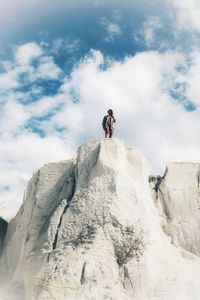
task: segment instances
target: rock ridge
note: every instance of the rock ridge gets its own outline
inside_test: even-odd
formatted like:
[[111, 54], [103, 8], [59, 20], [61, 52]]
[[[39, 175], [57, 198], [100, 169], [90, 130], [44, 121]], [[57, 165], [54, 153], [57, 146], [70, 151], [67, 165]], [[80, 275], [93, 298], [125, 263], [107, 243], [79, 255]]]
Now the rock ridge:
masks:
[[[72, 160], [47, 164], [34, 174], [28, 185], [22, 205], [17, 215], [9, 224], [0, 261], [0, 299], [7, 300], [62, 300], [66, 299], [75, 300], [109, 299], [118, 300], [175, 300], [180, 299], [184, 300], [199, 299], [200, 290], [198, 279], [200, 274], [199, 241], [197, 234], [199, 216], [196, 205], [191, 205], [193, 192], [198, 190], [198, 174], [196, 166], [181, 166], [182, 181], [177, 181], [178, 173], [176, 166], [169, 164], [167, 172], [163, 178], [149, 180], [149, 165], [139, 152], [133, 149], [126, 150], [122, 142], [116, 139], [104, 139], [87, 143], [79, 147], [77, 158]], [[191, 219], [191, 209], [187, 218], [186, 211], [192, 207], [196, 217], [193, 226]], [[187, 203], [186, 208], [181, 209], [180, 200]], [[188, 235], [193, 229], [194, 225], [194, 234], [188, 241]], [[187, 184], [188, 169], [192, 180]], [[178, 220], [179, 228], [173, 221]], [[195, 247], [191, 248], [193, 243]]]

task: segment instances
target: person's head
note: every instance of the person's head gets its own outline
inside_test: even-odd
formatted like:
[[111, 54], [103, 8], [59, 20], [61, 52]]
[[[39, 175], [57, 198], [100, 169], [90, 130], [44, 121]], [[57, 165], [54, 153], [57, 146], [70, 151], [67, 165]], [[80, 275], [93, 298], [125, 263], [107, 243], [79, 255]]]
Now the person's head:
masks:
[[111, 116], [113, 116], [113, 110], [111, 109], [108, 110], [108, 115]]

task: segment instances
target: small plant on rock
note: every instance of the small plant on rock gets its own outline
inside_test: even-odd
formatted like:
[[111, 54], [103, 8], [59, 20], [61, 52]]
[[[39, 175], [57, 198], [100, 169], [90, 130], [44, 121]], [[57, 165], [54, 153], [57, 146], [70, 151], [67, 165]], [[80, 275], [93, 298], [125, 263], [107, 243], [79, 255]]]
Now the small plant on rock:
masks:
[[96, 225], [92, 225], [88, 224], [84, 226], [76, 237], [72, 239], [65, 242], [65, 245], [71, 245], [76, 248], [77, 247], [82, 244], [92, 244], [95, 237], [96, 231], [97, 230], [95, 226]]
[[140, 257], [142, 256], [146, 246], [145, 240], [145, 236], [144, 232], [141, 228], [132, 226], [126, 226], [125, 228], [121, 228], [121, 238], [114, 242], [114, 248], [117, 261], [117, 262], [120, 267], [125, 264], [132, 259], [135, 258], [139, 261]]

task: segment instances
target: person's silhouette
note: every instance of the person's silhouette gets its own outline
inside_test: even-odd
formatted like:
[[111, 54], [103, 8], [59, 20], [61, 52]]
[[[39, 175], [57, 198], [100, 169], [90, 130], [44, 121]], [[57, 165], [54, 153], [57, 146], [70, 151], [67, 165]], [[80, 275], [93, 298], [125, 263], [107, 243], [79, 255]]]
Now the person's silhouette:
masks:
[[103, 128], [105, 132], [105, 138], [112, 138], [114, 129], [113, 126], [113, 125], [116, 121], [116, 120], [113, 114], [113, 110], [111, 109], [109, 109], [107, 113], [109, 113], [105, 116], [104, 116], [102, 124]]

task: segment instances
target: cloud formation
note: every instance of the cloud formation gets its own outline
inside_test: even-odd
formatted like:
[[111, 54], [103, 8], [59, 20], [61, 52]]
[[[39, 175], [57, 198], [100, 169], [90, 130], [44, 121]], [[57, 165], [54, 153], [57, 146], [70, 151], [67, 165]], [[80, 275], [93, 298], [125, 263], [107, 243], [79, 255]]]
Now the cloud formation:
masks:
[[154, 44], [157, 34], [157, 31], [162, 28], [162, 25], [160, 20], [159, 17], [155, 16], [150, 16], [152, 17], [148, 17], [148, 18], [144, 24], [143, 25], [143, 29], [142, 27], [141, 33], [144, 37], [144, 39], [148, 47], [149, 47], [153, 44]]
[[[0, 163], [2, 171], [0, 175], [0, 190], [1, 204], [4, 207], [9, 207], [9, 211], [5, 212], [5, 216], [8, 218], [15, 213], [22, 200], [23, 191], [33, 171], [38, 168], [45, 162], [69, 158], [72, 153], [70, 146], [63, 142], [64, 136], [60, 137], [59, 132], [52, 134], [47, 129], [45, 133], [40, 130], [42, 121], [47, 122], [50, 116], [55, 113], [65, 99], [58, 96], [53, 97], [46, 96], [43, 85], [52, 85], [57, 81], [62, 81], [62, 71], [55, 63], [52, 57], [47, 53], [36, 43], [29, 43], [19, 46], [15, 51], [13, 61], [7, 61], [2, 63], [2, 70], [0, 74], [0, 113], [1, 111], [0, 126], [1, 145], [0, 148]], [[46, 135], [42, 139], [42, 133]]]
[[107, 34], [105, 38], [105, 41], [110, 42], [111, 42], [122, 33], [122, 30], [120, 26], [117, 22], [110, 21], [110, 20], [104, 17], [101, 18], [101, 23], [105, 29]]
[[176, 14], [179, 28], [182, 29], [190, 31], [191, 30], [200, 31], [200, 17], [199, 19], [200, 11], [200, 2], [196, 0], [171, 0], [171, 2], [174, 6], [176, 10], [175, 12]]
[[15, 54], [15, 58], [16, 62], [20, 65], [29, 65], [32, 61], [33, 60], [41, 56], [43, 51], [42, 50], [40, 46], [35, 43], [31, 42], [33, 43], [28, 43], [17, 48], [17, 50]]

